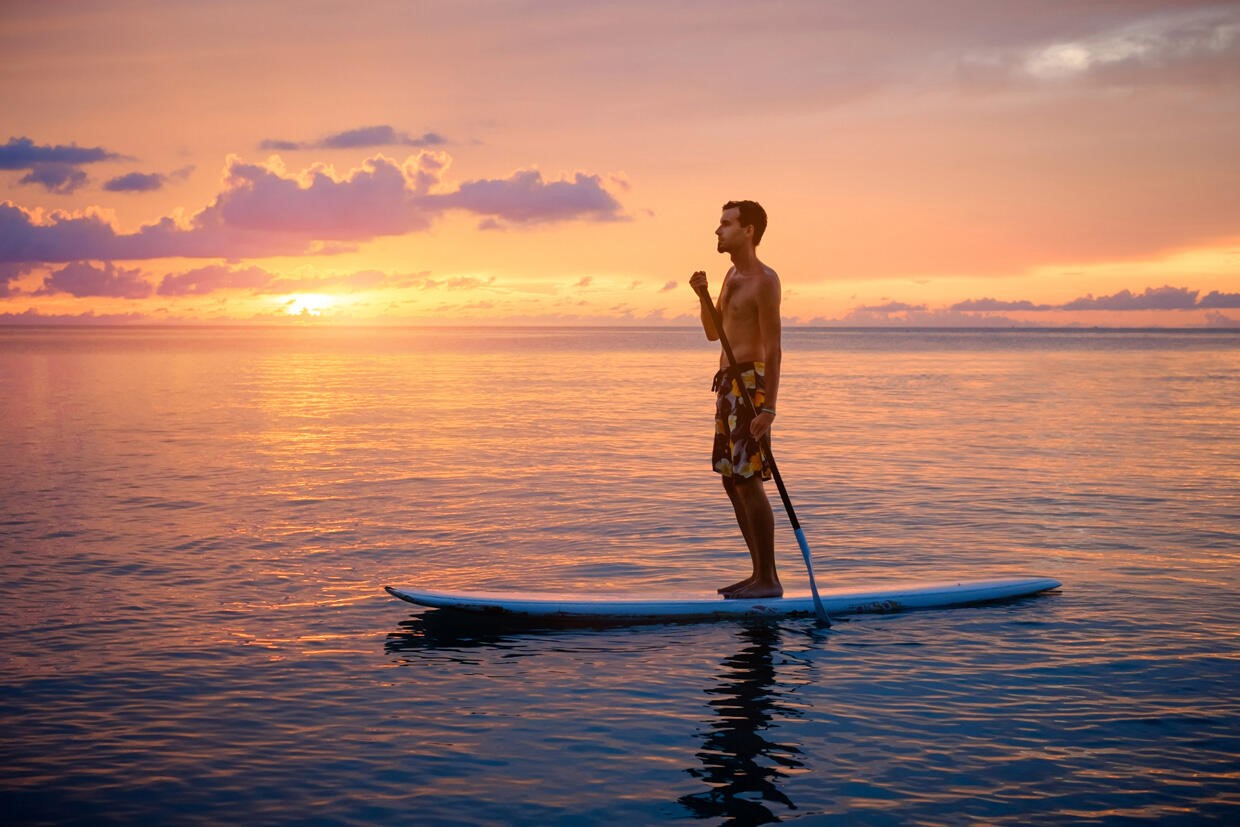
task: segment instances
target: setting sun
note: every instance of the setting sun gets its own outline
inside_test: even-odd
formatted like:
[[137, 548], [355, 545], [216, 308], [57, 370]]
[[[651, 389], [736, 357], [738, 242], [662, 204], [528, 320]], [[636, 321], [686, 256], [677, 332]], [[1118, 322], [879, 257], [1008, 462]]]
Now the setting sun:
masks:
[[295, 294], [283, 300], [282, 308], [285, 313], [292, 316], [305, 316], [320, 317], [326, 311], [337, 305], [337, 301], [335, 297], [322, 294]]

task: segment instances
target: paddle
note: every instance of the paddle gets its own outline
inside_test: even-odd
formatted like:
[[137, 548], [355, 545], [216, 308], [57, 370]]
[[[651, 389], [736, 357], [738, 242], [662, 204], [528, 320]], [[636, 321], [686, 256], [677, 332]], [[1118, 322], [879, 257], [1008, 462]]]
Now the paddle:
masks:
[[[821, 601], [815, 581], [810, 550], [771, 451], [769, 433], [762, 436], [760, 446], [769, 467], [800, 548], [806, 567], [816, 613], [821, 624], [829, 627], [831, 623], [828, 615]], [[758, 411], [738, 369], [737, 363], [723, 328], [722, 316], [710, 297], [709, 290], [704, 284], [694, 288], [707, 308], [708, 307], [721, 344], [733, 374], [752, 415], [756, 418]]]

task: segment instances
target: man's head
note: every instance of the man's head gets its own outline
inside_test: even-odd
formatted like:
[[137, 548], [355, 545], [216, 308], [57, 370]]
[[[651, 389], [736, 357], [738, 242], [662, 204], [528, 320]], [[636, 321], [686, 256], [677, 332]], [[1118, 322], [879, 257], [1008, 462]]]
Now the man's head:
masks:
[[738, 211], [737, 219], [741, 228], [753, 227], [752, 241], [755, 248], [759, 244], [767, 226], [767, 215], [762, 206], [757, 201], [743, 200], [729, 201], [722, 206], [724, 212], [734, 209]]

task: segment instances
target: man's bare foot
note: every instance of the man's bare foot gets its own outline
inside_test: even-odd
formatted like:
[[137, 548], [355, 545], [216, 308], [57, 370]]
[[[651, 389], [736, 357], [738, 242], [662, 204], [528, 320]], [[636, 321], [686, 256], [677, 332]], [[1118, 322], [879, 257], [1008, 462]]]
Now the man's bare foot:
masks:
[[724, 596], [731, 599], [750, 599], [781, 598], [783, 594], [782, 585], [777, 581], [770, 583], [755, 581], [749, 585]]
[[745, 579], [729, 586], [723, 587], [717, 590], [718, 593], [726, 597], [734, 593], [751, 585], [755, 582], [755, 577], [752, 575]]

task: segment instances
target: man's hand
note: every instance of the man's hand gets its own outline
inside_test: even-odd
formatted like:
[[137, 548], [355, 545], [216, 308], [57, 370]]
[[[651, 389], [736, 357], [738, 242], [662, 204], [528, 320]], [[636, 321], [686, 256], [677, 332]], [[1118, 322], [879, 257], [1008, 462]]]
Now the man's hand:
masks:
[[[707, 274], [703, 271], [695, 271], [692, 275], [689, 281], [690, 286], [701, 296], [703, 290], [708, 294], [709, 288], [707, 278]], [[706, 301], [703, 296], [703, 301]]]
[[767, 411], [760, 411], [756, 417], [751, 421], [750, 426], [751, 435], [755, 438], [759, 440], [768, 433], [775, 419], [775, 415]]

